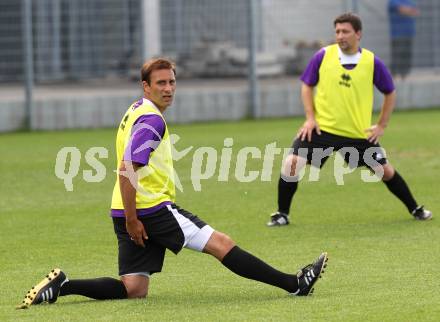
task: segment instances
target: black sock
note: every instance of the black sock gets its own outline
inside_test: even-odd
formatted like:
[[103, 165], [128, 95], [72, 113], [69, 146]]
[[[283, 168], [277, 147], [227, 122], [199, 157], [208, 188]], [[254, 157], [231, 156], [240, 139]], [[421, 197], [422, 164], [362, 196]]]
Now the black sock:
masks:
[[404, 180], [396, 170], [394, 176], [389, 180], [384, 182], [385, 184], [392, 193], [404, 203], [410, 213], [417, 208], [417, 203], [411, 193], [408, 186]]
[[79, 280], [71, 280], [62, 285], [60, 292], [60, 296], [71, 295], [73, 294], [85, 296], [90, 298], [99, 300], [116, 299], [127, 299], [127, 292], [125, 286], [122, 281], [115, 279], [107, 277], [102, 278]]
[[278, 211], [283, 212], [281, 213], [289, 214], [291, 202], [296, 191], [298, 186], [298, 182], [297, 181], [293, 182], [289, 182], [285, 181], [282, 177], [279, 178], [278, 187]]
[[236, 274], [246, 278], [258, 281], [278, 287], [292, 293], [298, 289], [298, 281], [296, 275], [286, 274], [275, 269], [251, 254], [241, 249], [237, 246], [234, 246], [225, 256], [222, 261], [223, 265]]

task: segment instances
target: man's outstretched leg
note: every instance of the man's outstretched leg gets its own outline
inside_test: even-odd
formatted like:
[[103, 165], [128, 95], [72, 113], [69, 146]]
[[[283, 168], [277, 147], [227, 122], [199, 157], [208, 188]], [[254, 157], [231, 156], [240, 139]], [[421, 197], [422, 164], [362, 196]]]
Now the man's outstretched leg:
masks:
[[[123, 281], [107, 277], [93, 279], [75, 280], [70, 281], [60, 269], [56, 268], [51, 271], [41, 282], [31, 288], [27, 293], [23, 301], [17, 308], [24, 309], [34, 305], [45, 303], [51, 304], [56, 302], [59, 296], [74, 295], [80, 295], [99, 300], [116, 299], [125, 299], [131, 297], [143, 297], [138, 286], [142, 286], [146, 283], [139, 283], [136, 290], [134, 287], [126, 287]], [[148, 277], [142, 277], [147, 280], [144, 290], [148, 289]]]
[[295, 176], [299, 173], [306, 164], [306, 160], [295, 155], [291, 154], [284, 161], [282, 174], [281, 174], [278, 182], [277, 199], [278, 205], [278, 209], [275, 213], [271, 214], [270, 220], [267, 224], [268, 227], [283, 226], [289, 224], [289, 215], [291, 203], [295, 193], [296, 193], [298, 186], [298, 181]]
[[223, 265], [236, 274], [246, 278], [258, 281], [278, 287], [293, 295], [306, 296], [312, 293], [314, 285], [323, 272], [328, 260], [327, 253], [322, 253], [315, 262], [304, 267], [296, 274], [286, 274], [275, 269], [258, 258], [236, 246], [230, 237], [222, 233], [215, 231], [204, 248], [204, 252], [210, 254], [218, 259]]
[[418, 205], [405, 181], [395, 169], [391, 166], [392, 165], [388, 163], [382, 166], [384, 172], [382, 180], [390, 191], [406, 206], [410, 214], [417, 220], [428, 220], [432, 218], [432, 212], [424, 208], [424, 206]]

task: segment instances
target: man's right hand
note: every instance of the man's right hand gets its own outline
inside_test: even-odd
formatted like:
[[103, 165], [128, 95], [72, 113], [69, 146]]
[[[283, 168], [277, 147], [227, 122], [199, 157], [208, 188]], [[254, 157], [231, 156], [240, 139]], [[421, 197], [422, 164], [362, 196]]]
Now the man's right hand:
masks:
[[126, 218], [126, 228], [128, 233], [131, 238], [135, 243], [136, 244], [140, 246], [145, 247], [144, 240], [148, 239], [145, 229], [141, 221], [136, 218], [130, 219]]
[[310, 119], [305, 121], [303, 125], [299, 130], [296, 137], [298, 138], [302, 141], [304, 141], [307, 136], [307, 139], [309, 143], [311, 140], [313, 130], [316, 130], [317, 134], [321, 136], [321, 132], [318, 124], [315, 119]]

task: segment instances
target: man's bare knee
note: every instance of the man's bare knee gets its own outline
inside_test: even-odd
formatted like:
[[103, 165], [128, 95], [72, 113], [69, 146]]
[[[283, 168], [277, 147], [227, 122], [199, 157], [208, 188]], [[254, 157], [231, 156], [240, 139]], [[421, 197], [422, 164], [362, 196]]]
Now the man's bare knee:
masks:
[[296, 170], [298, 158], [296, 155], [291, 154], [289, 155], [288, 155], [284, 161], [283, 171], [283, 175], [287, 176], [291, 176], [291, 177], [296, 175]]
[[388, 181], [392, 179], [395, 173], [395, 170], [391, 164], [388, 163], [382, 166], [384, 173], [383, 171], [383, 175], [382, 180], [384, 181]]
[[206, 253], [210, 254], [215, 257], [219, 260], [221, 261], [226, 254], [235, 246], [235, 242], [227, 235], [223, 233], [215, 231], [211, 236], [203, 251]]
[[287, 177], [292, 177], [290, 178], [297, 176], [307, 163], [306, 159], [297, 155], [291, 154], [285, 158], [283, 165], [282, 172], [282, 176]]
[[224, 249], [228, 251], [234, 247], [235, 246], [235, 242], [233, 241], [231, 237], [223, 233], [219, 233], [219, 234], [221, 237], [221, 247]]
[[121, 279], [124, 284], [126, 288], [127, 293], [127, 297], [130, 299], [135, 298], [143, 298], [147, 297], [148, 293], [148, 290], [149, 278], [143, 275], [125, 275], [127, 276], [122, 276]]
[[127, 292], [127, 297], [132, 299], [133, 298], [146, 298], [148, 294], [148, 291], [144, 289], [133, 289]]

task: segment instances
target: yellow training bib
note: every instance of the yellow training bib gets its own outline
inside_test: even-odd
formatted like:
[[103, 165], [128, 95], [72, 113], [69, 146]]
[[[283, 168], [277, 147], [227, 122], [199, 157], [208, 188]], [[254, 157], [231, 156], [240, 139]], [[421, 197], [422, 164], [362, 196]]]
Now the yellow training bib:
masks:
[[366, 49], [362, 49], [361, 57], [354, 69], [350, 70], [345, 69], [341, 64], [339, 58], [338, 44], [327, 46], [319, 71], [319, 79], [316, 89], [316, 94], [314, 98], [315, 116], [321, 130], [337, 135], [353, 138], [367, 138], [367, 133], [364, 131], [371, 126], [371, 122], [373, 106], [373, 94], [374, 54]]
[[[139, 209], [151, 208], [163, 202], [168, 201], [175, 202], [175, 196], [174, 173], [169, 135], [165, 120], [159, 110], [148, 99], [143, 99], [142, 104], [133, 104], [129, 107], [120, 124], [116, 139], [117, 165], [118, 170], [123, 159], [124, 153], [130, 146], [130, 140], [132, 133], [141, 127], [148, 127], [148, 125], [142, 123], [134, 124], [139, 117], [143, 115], [152, 114], [159, 115], [165, 121], [165, 132], [162, 139], [159, 144], [151, 154], [148, 164], [137, 171], [138, 177], [136, 199], [136, 208]], [[112, 209], [124, 209], [119, 184], [119, 177], [117, 176], [116, 182], [114, 187], [111, 206]]]

